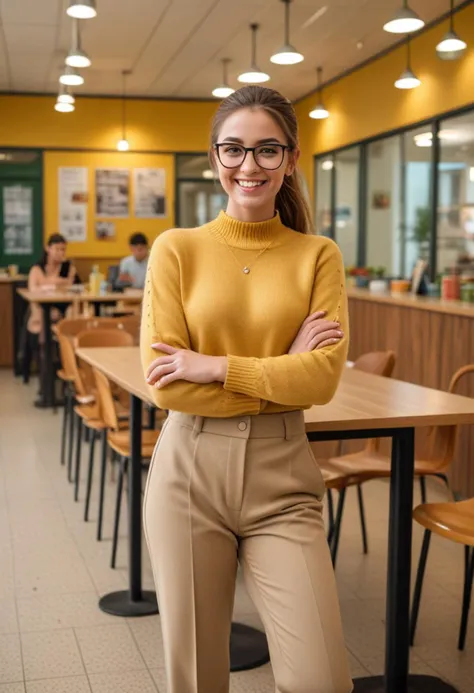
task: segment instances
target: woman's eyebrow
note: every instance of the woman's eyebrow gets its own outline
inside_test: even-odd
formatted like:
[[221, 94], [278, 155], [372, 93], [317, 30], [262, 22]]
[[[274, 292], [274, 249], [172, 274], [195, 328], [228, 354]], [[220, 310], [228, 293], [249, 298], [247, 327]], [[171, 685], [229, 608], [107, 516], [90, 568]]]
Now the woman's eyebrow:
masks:
[[[256, 144], [259, 145], [271, 143], [281, 144], [278, 139], [279, 138], [273, 137], [269, 138], [267, 138], [259, 140]], [[224, 138], [223, 142], [234, 142], [240, 144], [244, 144], [243, 140], [239, 138], [229, 136], [229, 137]]]

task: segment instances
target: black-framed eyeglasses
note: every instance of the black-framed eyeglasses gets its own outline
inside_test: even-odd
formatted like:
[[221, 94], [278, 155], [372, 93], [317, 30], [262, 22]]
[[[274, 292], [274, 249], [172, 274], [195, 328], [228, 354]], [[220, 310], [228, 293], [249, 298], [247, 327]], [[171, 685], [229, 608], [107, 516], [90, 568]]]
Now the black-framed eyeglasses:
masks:
[[281, 167], [284, 160], [285, 151], [292, 151], [292, 147], [276, 143], [264, 144], [253, 147], [245, 147], [239, 144], [228, 142], [216, 143], [214, 146], [219, 160], [222, 166], [228, 169], [238, 168], [243, 164], [249, 152], [252, 152], [255, 162], [260, 168], [268, 170], [275, 170]]

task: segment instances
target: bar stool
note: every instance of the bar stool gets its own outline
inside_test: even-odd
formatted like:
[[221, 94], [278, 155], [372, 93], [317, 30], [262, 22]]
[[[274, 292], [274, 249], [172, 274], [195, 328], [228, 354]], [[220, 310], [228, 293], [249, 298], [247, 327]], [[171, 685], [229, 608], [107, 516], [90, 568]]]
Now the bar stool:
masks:
[[474, 547], [474, 498], [459, 502], [423, 504], [416, 507], [413, 513], [413, 519], [425, 528], [422, 547], [417, 572], [410, 622], [410, 644], [413, 645], [415, 636], [424, 576], [430, 543], [432, 533], [464, 545], [464, 556], [465, 562], [463, 596], [463, 601], [458, 642], [458, 650], [464, 650], [470, 605], [473, 579], [474, 575], [474, 550], [469, 547]]

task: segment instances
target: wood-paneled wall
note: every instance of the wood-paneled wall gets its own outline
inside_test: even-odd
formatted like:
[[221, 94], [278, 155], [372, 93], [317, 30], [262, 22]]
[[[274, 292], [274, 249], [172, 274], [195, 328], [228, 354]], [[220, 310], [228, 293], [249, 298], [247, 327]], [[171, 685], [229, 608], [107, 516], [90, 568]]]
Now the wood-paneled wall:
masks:
[[[447, 391], [451, 377], [459, 367], [474, 362], [474, 317], [453, 315], [424, 308], [409, 307], [350, 296], [349, 303], [351, 336], [349, 358], [353, 361], [365, 352], [377, 350], [392, 350], [398, 355], [393, 377], [401, 380]], [[474, 496], [474, 427], [463, 426], [460, 430], [455, 462], [450, 473], [452, 488], [465, 496]], [[457, 393], [474, 397], [474, 377], [467, 376], [457, 389]]]
[[15, 289], [15, 285], [10, 282], [2, 281], [0, 284], [0, 324], [1, 328], [0, 341], [0, 367], [12, 366], [13, 362], [13, 297], [12, 293]]

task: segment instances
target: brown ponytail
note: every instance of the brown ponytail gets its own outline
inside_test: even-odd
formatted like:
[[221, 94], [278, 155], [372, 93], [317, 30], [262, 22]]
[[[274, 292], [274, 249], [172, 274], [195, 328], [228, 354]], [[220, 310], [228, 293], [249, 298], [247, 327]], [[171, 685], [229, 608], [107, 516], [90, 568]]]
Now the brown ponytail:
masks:
[[[222, 101], [213, 119], [211, 134], [211, 148], [209, 153], [211, 165], [214, 166], [214, 159], [212, 155], [212, 148], [218, 140], [219, 133], [224, 122], [231, 114], [243, 108], [260, 108], [266, 111], [276, 122], [281, 128], [287, 138], [289, 146], [294, 150], [298, 148], [298, 125], [296, 115], [291, 102], [274, 89], [254, 85], [241, 88]], [[305, 234], [313, 234], [314, 230], [309, 206], [303, 190], [300, 175], [296, 169], [290, 176], [285, 176], [282, 186], [276, 198], [275, 206], [279, 213], [283, 224], [296, 231]]]

